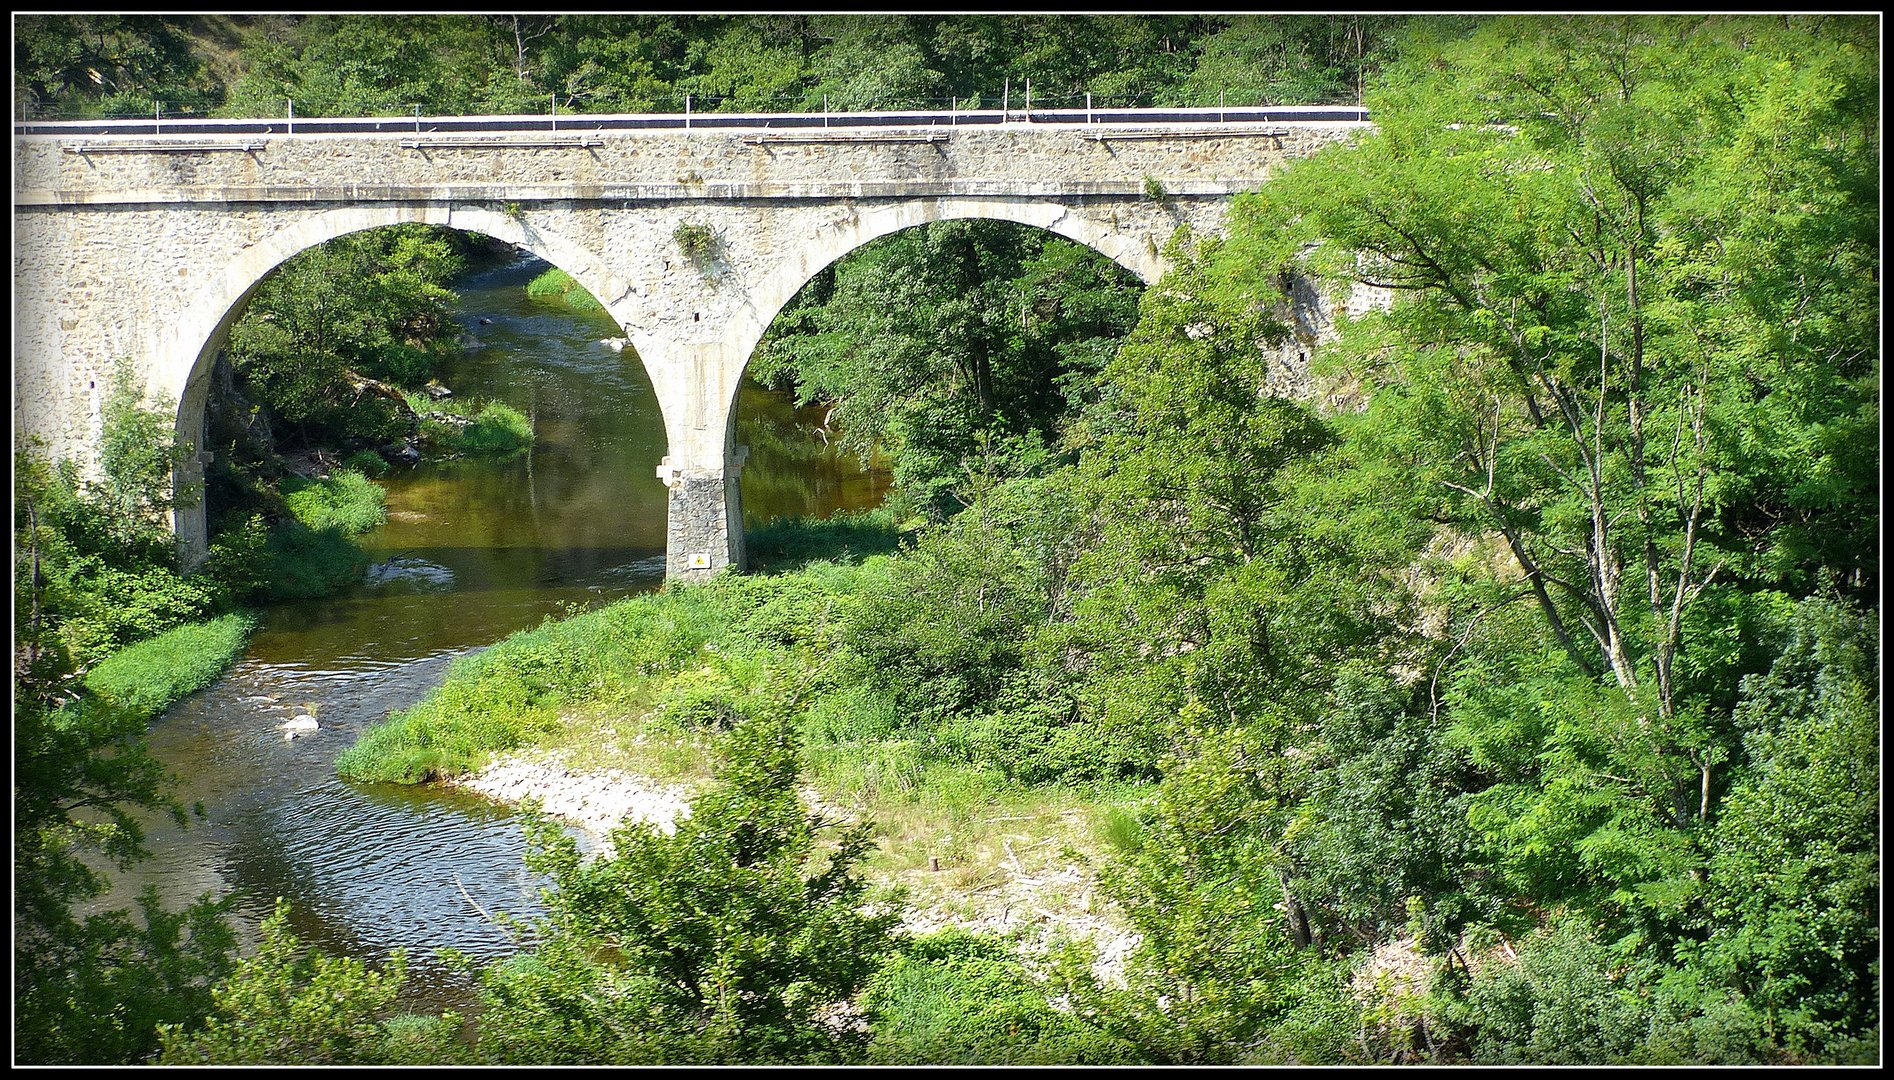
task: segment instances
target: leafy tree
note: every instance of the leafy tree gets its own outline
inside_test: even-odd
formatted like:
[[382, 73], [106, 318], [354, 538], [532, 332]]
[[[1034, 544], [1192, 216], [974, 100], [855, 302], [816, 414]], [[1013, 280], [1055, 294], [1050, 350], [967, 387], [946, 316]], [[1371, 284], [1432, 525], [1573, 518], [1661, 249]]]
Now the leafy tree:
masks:
[[1034, 977], [1006, 941], [947, 930], [911, 942], [901, 956], [877, 974], [864, 995], [864, 1003], [878, 1018], [869, 1060], [893, 1065], [1054, 1064], [1141, 1064], [1133, 1048], [1053, 1005], [1049, 995], [1056, 985]]
[[1878, 640], [1872, 616], [1851, 605], [1815, 598], [1798, 605], [1785, 648], [1767, 673], [1748, 677], [1735, 718], [1744, 731], [1746, 766], [1724, 800], [1714, 827], [1707, 877], [1711, 897], [1700, 964], [1723, 985], [1736, 988], [1764, 1016], [1771, 1039], [1798, 1055], [1847, 1060], [1850, 1040], [1867, 1036], [1878, 1023], [1879, 967], [1879, 846], [1875, 795], [1880, 782]]
[[192, 44], [183, 15], [25, 14], [14, 20], [14, 44], [16, 107], [27, 115], [52, 114], [151, 116], [155, 104], [172, 113], [200, 112], [217, 103], [222, 94]]
[[[1289, 170], [1242, 211], [1245, 255], [1262, 270], [1302, 262], [1395, 288], [1404, 302], [1352, 328], [1340, 352], [1375, 373], [1378, 436], [1405, 448], [1428, 518], [1502, 540], [1514, 566], [1470, 604], [1485, 612], [1507, 595], [1529, 602], [1560, 659], [1556, 669], [1495, 638], [1497, 669], [1465, 677], [1467, 721], [1499, 725], [1536, 711], [1544, 741], [1522, 787], [1493, 790], [1484, 801], [1502, 847], [1574, 854], [1583, 866], [1567, 883], [1601, 887], [1626, 916], [1674, 924], [1695, 896], [1703, 856], [1695, 841], [1739, 749], [1724, 709], [1768, 599], [1745, 592], [1789, 583], [1784, 562], [1808, 551], [1794, 522], [1819, 518], [1844, 532], [1876, 520], [1867, 468], [1846, 450], [1873, 405], [1862, 384], [1875, 350], [1861, 318], [1875, 220], [1864, 179], [1872, 156], [1873, 76], [1857, 23], [1767, 25], [1745, 20], [1498, 20], [1391, 75], [1378, 100], [1376, 133]], [[1822, 484], [1785, 487], [1771, 447], [1822, 445]], [[1829, 567], [1803, 557], [1794, 572], [1852, 585], [1873, 578], [1864, 537]], [[1773, 146], [1770, 169], [1738, 169], [1761, 138]], [[1781, 276], [1784, 264], [1800, 267], [1797, 288]], [[1825, 515], [1851, 506], [1849, 523]]]
[[786, 1063], [847, 1060], [858, 1056], [866, 1035], [847, 1020], [863, 986], [885, 960], [898, 911], [866, 909], [863, 883], [854, 870], [870, 843], [867, 825], [848, 826], [825, 838], [830, 823], [802, 809], [797, 792], [800, 763], [787, 712], [741, 722], [731, 732], [717, 786], [693, 801], [690, 815], [669, 834], [653, 825], [628, 821], [612, 833], [613, 853], [583, 860], [571, 836], [545, 820], [531, 827], [529, 866], [553, 879], [535, 950], [486, 971], [480, 1047], [493, 1060], [518, 1063]]
[[229, 351], [246, 397], [267, 403], [275, 418], [271, 430], [303, 446], [385, 444], [412, 431], [413, 415], [399, 393], [383, 383], [417, 387], [431, 375], [434, 353], [450, 331], [449, 313], [457, 298], [444, 284], [465, 267], [464, 242], [457, 233], [424, 226], [396, 226], [341, 237], [297, 255], [264, 280], [230, 335]]
[[1307, 933], [1275, 852], [1307, 768], [1272, 744], [1284, 729], [1209, 729], [1206, 709], [1194, 704], [1181, 719], [1194, 735], [1187, 751], [1172, 763], [1143, 844], [1124, 866], [1106, 867], [1100, 881], [1122, 908], [1141, 941], [1127, 963], [1127, 986], [1120, 990], [1066, 969], [1080, 1017], [1131, 1043], [1154, 1061], [1177, 1063], [1233, 1063], [1261, 1049], [1272, 1026], [1297, 1002], [1297, 984], [1315, 971], [1319, 961], [1284, 932], [1285, 913], [1293, 933]]
[[157, 1064], [259, 1065], [264, 1064], [319, 1065], [405, 1063], [422, 1056], [429, 1064], [444, 1064], [456, 1058], [458, 1016], [385, 1018], [406, 978], [405, 956], [397, 950], [383, 971], [370, 971], [361, 961], [304, 950], [289, 928], [290, 905], [279, 897], [275, 911], [263, 920], [258, 951], [241, 962], [211, 990], [211, 1007], [198, 1023], [161, 1026], [162, 1051]]
[[313, 15], [294, 24], [285, 34], [253, 44], [248, 70], [230, 87], [230, 101], [219, 111], [226, 115], [281, 115], [292, 98], [300, 115], [339, 116], [407, 114], [416, 104], [434, 115], [478, 112], [483, 90], [506, 98], [517, 77], [510, 56], [480, 22], [469, 16], [396, 15]]
[[1399, 29], [1411, 16], [1351, 15], [1236, 16], [1226, 26], [1201, 39], [1196, 63], [1181, 91], [1181, 105], [1325, 104], [1358, 101], [1369, 77], [1395, 50]]
[[919, 504], [940, 513], [955, 507], [951, 489], [961, 481], [963, 464], [986, 454], [979, 448], [1037, 436], [1053, 444], [1065, 419], [1086, 399], [1095, 373], [1135, 317], [1136, 282], [1102, 258], [1038, 231], [995, 221], [937, 222], [879, 239], [814, 278], [784, 312], [759, 350], [754, 370], [764, 382], [794, 383], [803, 402], [835, 401], [834, 421], [850, 446], [865, 455], [877, 441], [892, 458], [895, 482]]
[[14, 651], [14, 858], [15, 1040], [20, 1060], [38, 1063], [118, 1063], [139, 1061], [155, 1048], [157, 1023], [187, 1019], [205, 1004], [205, 984], [228, 968], [233, 939], [222, 919], [223, 906], [205, 899], [176, 914], [162, 910], [153, 892], [141, 897], [139, 918], [122, 909], [79, 917], [75, 910], [104, 894], [108, 884], [101, 863], [122, 868], [144, 855], [140, 811], [169, 812], [182, 823], [184, 812], [165, 792], [167, 775], [143, 744], [147, 713], [87, 694], [63, 639], [60, 608], [71, 601], [47, 590], [58, 575], [42, 549], [61, 542], [59, 530], [41, 519], [47, 471], [43, 464], [22, 457], [17, 481]]

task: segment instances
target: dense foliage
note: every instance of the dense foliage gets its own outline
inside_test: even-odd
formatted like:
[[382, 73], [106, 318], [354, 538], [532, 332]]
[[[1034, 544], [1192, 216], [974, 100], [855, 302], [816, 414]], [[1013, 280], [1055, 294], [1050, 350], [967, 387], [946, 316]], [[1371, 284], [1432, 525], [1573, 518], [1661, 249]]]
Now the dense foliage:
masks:
[[292, 257], [262, 282], [229, 335], [228, 352], [243, 398], [268, 406], [270, 428], [280, 449], [380, 447], [399, 442], [413, 430], [413, 415], [397, 388], [417, 388], [433, 376], [436, 353], [451, 345], [458, 328], [448, 316], [456, 299], [445, 283], [465, 268], [467, 251], [476, 241], [466, 233], [426, 226], [395, 226], [345, 235]]
[[1027, 468], [1058, 440], [1063, 423], [1086, 403], [1099, 370], [1136, 317], [1138, 280], [1095, 253], [1039, 230], [1001, 222], [970, 220], [935, 223], [876, 240], [816, 275], [779, 315], [751, 364], [751, 375], [766, 384], [793, 386], [802, 402], [834, 402], [831, 420], [844, 434], [844, 443], [864, 458], [877, 446], [891, 458], [896, 485], [914, 504], [937, 513], [965, 505], [970, 495], [953, 491], [966, 480], [966, 461]]
[[1083, 107], [1089, 94], [1097, 105], [1201, 105], [1354, 101], [1388, 54], [1405, 16], [1304, 16], [824, 15], [659, 16], [590, 14], [22, 17], [16, 21], [15, 84], [20, 108], [65, 115], [149, 115], [160, 100], [169, 113], [210, 111], [227, 116], [279, 116], [293, 99], [297, 115], [405, 115], [417, 105], [429, 114], [684, 111], [687, 96], [698, 111], [805, 111], [928, 107], [993, 108], [1024, 105], [1029, 80], [1034, 107]]
[[[235, 614], [208, 626], [205, 636], [188, 623], [216, 609], [224, 595], [216, 581], [182, 578], [169, 568], [170, 539], [153, 517], [164, 501], [138, 492], [168, 491], [169, 440], [159, 438], [144, 455], [108, 454], [106, 479], [91, 485], [30, 455], [16, 459], [13, 708], [13, 865], [16, 1045], [24, 1061], [69, 1063], [136, 1060], [154, 1049], [156, 1024], [188, 1020], [204, 1009], [206, 982], [228, 968], [234, 941], [216, 904], [204, 900], [180, 912], [166, 912], [152, 892], [140, 898], [138, 915], [124, 909], [81, 914], [109, 888], [105, 868], [126, 865], [144, 854], [141, 813], [161, 812], [183, 820], [184, 812], [166, 793], [167, 774], [145, 750], [143, 735], [151, 714], [200, 685], [239, 648], [248, 624]], [[130, 391], [122, 387], [107, 418], [107, 429], [150, 427]], [[174, 666], [165, 655], [181, 644], [190, 645], [190, 663]], [[141, 653], [111, 653], [141, 637], [152, 641]], [[161, 484], [145, 487], [145, 467], [157, 470]]]

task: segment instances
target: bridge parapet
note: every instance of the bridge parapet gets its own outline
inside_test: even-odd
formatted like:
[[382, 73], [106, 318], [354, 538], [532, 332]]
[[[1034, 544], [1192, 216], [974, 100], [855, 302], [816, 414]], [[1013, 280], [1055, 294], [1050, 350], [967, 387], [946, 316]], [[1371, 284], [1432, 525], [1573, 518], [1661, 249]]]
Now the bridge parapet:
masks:
[[[500, 197], [499, 190], [517, 189], [518, 201], [778, 197], [841, 198], [848, 184], [869, 185], [865, 197], [905, 185], [1033, 186], [1035, 194], [1137, 194], [1152, 177], [1169, 191], [1226, 194], [1262, 183], [1282, 161], [1304, 155], [1363, 126], [1341, 121], [1200, 129], [1168, 133], [1140, 126], [1015, 124], [995, 127], [876, 129], [873, 135], [725, 130], [613, 131], [563, 145], [496, 134], [423, 141], [399, 134], [306, 135], [227, 138], [227, 150], [199, 135], [110, 137], [15, 136], [16, 205], [165, 201], [349, 200], [414, 192], [439, 192], [438, 197]], [[887, 131], [927, 133], [925, 142], [888, 139]]]

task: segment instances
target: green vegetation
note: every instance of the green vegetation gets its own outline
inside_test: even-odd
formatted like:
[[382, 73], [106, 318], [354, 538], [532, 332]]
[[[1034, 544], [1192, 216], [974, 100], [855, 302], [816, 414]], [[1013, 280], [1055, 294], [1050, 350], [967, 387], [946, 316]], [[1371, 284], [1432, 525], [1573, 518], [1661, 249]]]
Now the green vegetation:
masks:
[[290, 906], [279, 898], [275, 912], [262, 922], [258, 950], [238, 963], [210, 992], [211, 1007], [200, 1023], [162, 1025], [158, 1032], [162, 1047], [157, 1065], [298, 1063], [310, 1065], [447, 1063], [458, 1056], [457, 1015], [449, 1013], [439, 1017], [388, 1014], [406, 976], [405, 957], [397, 951], [383, 971], [370, 971], [362, 962], [305, 949], [289, 929]]
[[406, 396], [420, 420], [418, 434], [422, 443], [441, 453], [452, 455], [506, 455], [524, 450], [534, 442], [534, 434], [529, 416], [502, 402], [461, 399], [430, 401], [423, 394], [411, 393]]
[[1070, 421], [1092, 398], [1098, 372], [1136, 318], [1139, 287], [1134, 277], [1090, 250], [1034, 229], [1002, 222], [971, 220], [936, 223], [880, 238], [816, 275], [779, 314], [751, 362], [751, 374], [764, 384], [795, 388], [800, 402], [833, 401], [833, 423], [843, 431], [840, 443], [866, 460], [876, 449], [888, 458], [903, 503], [938, 517], [972, 501], [972, 485], [1044, 469]]
[[129, 646], [101, 660], [86, 673], [85, 686], [92, 694], [144, 717], [151, 718], [185, 696], [208, 685], [239, 656], [255, 622], [249, 614], [233, 613], [202, 622], [185, 624]]
[[673, 232], [673, 239], [681, 253], [696, 264], [705, 264], [712, 258], [719, 244], [717, 233], [709, 226], [693, 223], [680, 223]]
[[603, 305], [564, 271], [553, 266], [533, 279], [527, 286], [527, 295], [537, 303], [561, 305], [572, 312], [603, 312]]
[[556, 98], [558, 112], [683, 112], [688, 94], [696, 111], [794, 111], [924, 108], [998, 109], [1010, 86], [1010, 106], [1020, 108], [1029, 79], [1035, 108], [1084, 108], [1089, 94], [1097, 106], [1355, 102], [1364, 82], [1389, 60], [1410, 17], [1381, 15], [1300, 16], [822, 15], [657, 16], [596, 14], [478, 15], [23, 16], [15, 29], [15, 86], [18, 109], [73, 115], [151, 115], [155, 99], [165, 101], [165, 115], [210, 111], [223, 116], [282, 116], [290, 98], [303, 116], [406, 115], [417, 102], [427, 114], [544, 113]]
[[23, 452], [15, 464], [14, 779], [15, 1046], [21, 1060], [53, 1063], [137, 1060], [154, 1049], [156, 1024], [190, 1019], [206, 1007], [205, 983], [230, 967], [234, 938], [221, 919], [223, 906], [204, 899], [179, 912], [166, 911], [150, 891], [140, 898], [138, 914], [123, 909], [78, 915], [107, 890], [106, 868], [123, 867], [144, 854], [141, 812], [184, 813], [165, 792], [165, 773], [145, 750], [143, 735], [151, 713], [200, 685], [237, 652], [248, 625], [239, 614], [196, 625], [231, 604], [236, 590], [214, 574], [185, 579], [170, 569], [173, 546], [158, 517], [168, 507], [173, 446], [163, 422], [137, 407], [136, 389], [122, 380], [107, 401], [104, 476], [87, 483], [68, 462], [55, 466]]
[[894, 551], [901, 535], [901, 525], [892, 509], [884, 507], [871, 510], [838, 513], [823, 519], [780, 518], [746, 533], [745, 539], [751, 568], [761, 571], [782, 572], [800, 568], [810, 563], [830, 559], [847, 562]]
[[852, 1002], [891, 949], [896, 913], [863, 911], [866, 885], [854, 869], [870, 845], [867, 826], [838, 826], [806, 811], [798, 799], [798, 736], [788, 721], [794, 692], [778, 685], [772, 711], [738, 720], [726, 740], [716, 785], [692, 802], [690, 815], [670, 835], [654, 826], [627, 822], [614, 831], [611, 855], [583, 860], [571, 835], [546, 821], [532, 827], [528, 866], [554, 880], [534, 950], [485, 970], [480, 1048], [491, 1060], [517, 1064], [792, 1063], [848, 1061], [857, 1058], [866, 1033], [824, 1019]]
[[[453, 346], [456, 328], [449, 316], [456, 297], [444, 285], [463, 269], [477, 241], [468, 234], [433, 226], [403, 225], [368, 230], [338, 238], [293, 256], [263, 281], [230, 333], [229, 348], [237, 398], [264, 406], [274, 451], [327, 448], [351, 450], [396, 445], [412, 434], [413, 416], [400, 391], [418, 388], [434, 376], [437, 359]], [[245, 461], [242, 449], [226, 437], [216, 449]]]
[[911, 940], [897, 958], [879, 971], [865, 993], [864, 1006], [876, 1018], [869, 1060], [881, 1064], [1003, 1065], [1146, 1064], [1136, 1048], [1052, 1003], [1047, 987], [1006, 943], [995, 938], [950, 930]]
[[379, 486], [360, 473], [347, 469], [339, 469], [328, 476], [312, 480], [293, 478], [285, 481], [281, 487], [285, 503], [297, 521], [311, 530], [333, 529], [345, 534], [357, 534], [369, 531], [383, 524], [386, 518], [385, 495]]

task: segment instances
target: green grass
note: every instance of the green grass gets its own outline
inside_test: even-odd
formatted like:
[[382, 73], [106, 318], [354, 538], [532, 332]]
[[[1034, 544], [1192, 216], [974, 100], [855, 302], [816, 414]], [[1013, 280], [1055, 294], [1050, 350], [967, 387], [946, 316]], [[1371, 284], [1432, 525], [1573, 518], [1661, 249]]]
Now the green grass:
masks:
[[86, 674], [86, 687], [105, 699], [152, 717], [185, 696], [210, 684], [241, 652], [255, 624], [251, 616], [239, 613], [181, 626], [129, 646], [103, 659]]
[[[411, 407], [422, 418], [419, 434], [422, 441], [444, 453], [469, 455], [504, 455], [524, 451], [535, 439], [530, 419], [517, 409], [502, 402], [461, 399], [434, 401], [417, 392], [409, 392], [407, 397]], [[465, 424], [427, 417], [428, 414], [444, 414], [465, 419]]]
[[281, 486], [284, 500], [296, 520], [309, 529], [317, 531], [333, 529], [346, 535], [360, 535], [381, 526], [386, 521], [386, 498], [382, 489], [361, 472], [345, 468], [336, 470], [329, 476], [314, 480], [292, 477], [286, 479]]
[[603, 312], [603, 305], [566, 272], [555, 267], [549, 269], [531, 281], [527, 287], [528, 297], [536, 303], [562, 306], [574, 312]]

